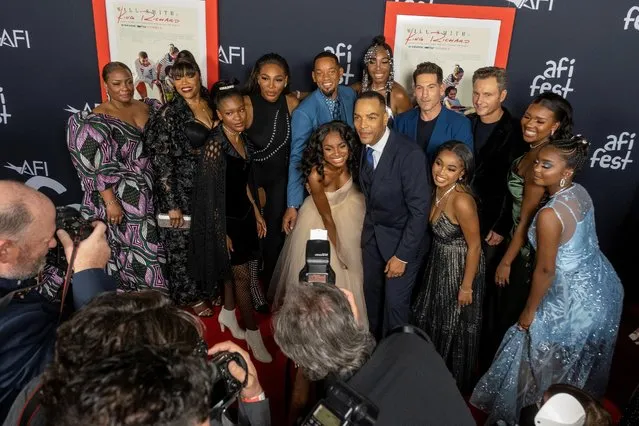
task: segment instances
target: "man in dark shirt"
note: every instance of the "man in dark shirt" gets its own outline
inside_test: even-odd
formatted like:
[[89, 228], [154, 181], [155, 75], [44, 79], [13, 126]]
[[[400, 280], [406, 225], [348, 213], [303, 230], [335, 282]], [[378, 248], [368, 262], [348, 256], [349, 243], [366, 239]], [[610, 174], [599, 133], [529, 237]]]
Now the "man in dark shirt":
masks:
[[476, 112], [470, 115], [474, 139], [475, 165], [475, 173], [472, 185], [474, 191], [479, 200], [480, 233], [484, 242], [483, 248], [486, 259], [486, 275], [485, 320], [483, 333], [484, 341], [495, 340], [492, 344], [486, 344], [485, 361], [489, 363], [502, 335], [491, 340], [491, 321], [494, 317], [493, 311], [497, 310], [497, 291], [494, 280], [495, 269], [500, 260], [506, 245], [503, 240], [510, 234], [512, 223], [512, 202], [507, 186], [507, 175], [514, 160], [525, 152], [526, 145], [523, 140], [519, 120], [513, 117], [502, 104], [507, 96], [507, 75], [504, 69], [496, 67], [486, 67], [476, 70], [473, 76], [473, 102]]
[[415, 96], [418, 107], [398, 115], [395, 120], [393, 126], [396, 131], [407, 136], [416, 142], [424, 151], [429, 161], [433, 160], [433, 156], [441, 144], [450, 140], [457, 140], [462, 142], [472, 149], [473, 141], [469, 120], [461, 114], [443, 107], [441, 100], [444, 94], [443, 75], [442, 69], [437, 64], [430, 62], [425, 62], [418, 65], [413, 73], [413, 82], [415, 86]]
[[[54, 304], [36, 291], [15, 292], [35, 284], [34, 278], [44, 267], [47, 251], [57, 245], [53, 235], [56, 230], [54, 205], [47, 197], [21, 183], [10, 181], [0, 181], [0, 420], [4, 419], [12, 401], [26, 383], [40, 373], [51, 358], [60, 309], [59, 304]], [[99, 222], [90, 237], [79, 244], [74, 265], [74, 274], [71, 289], [76, 310], [101, 291], [115, 290], [115, 282], [109, 279], [103, 271], [110, 256], [110, 249], [105, 237], [106, 226]], [[67, 258], [71, 256], [73, 243], [66, 232], [58, 230], [57, 234], [63, 244]]]

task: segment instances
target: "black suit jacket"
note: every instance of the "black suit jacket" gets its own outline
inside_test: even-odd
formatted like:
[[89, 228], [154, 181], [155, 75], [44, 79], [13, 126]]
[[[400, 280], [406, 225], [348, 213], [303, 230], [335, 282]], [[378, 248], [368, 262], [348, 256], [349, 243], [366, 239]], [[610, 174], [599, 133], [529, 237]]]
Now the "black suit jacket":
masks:
[[[525, 152], [527, 145], [523, 140], [520, 122], [511, 115], [507, 109], [502, 107], [504, 113], [486, 142], [479, 152], [475, 152], [475, 172], [472, 184], [473, 190], [479, 199], [479, 209], [480, 231], [483, 238], [492, 230], [503, 236], [509, 235], [512, 226], [512, 216], [511, 211], [512, 201], [507, 185], [507, 178], [509, 170], [514, 160]], [[478, 115], [474, 113], [467, 116], [471, 121], [473, 136], [480, 120]]]
[[374, 174], [370, 189], [366, 184], [362, 176], [366, 153], [363, 148], [360, 158], [360, 185], [366, 200], [366, 213], [362, 233], [362, 247], [375, 240], [382, 256], [386, 261], [394, 255], [401, 260], [408, 262], [416, 261], [423, 252], [425, 235], [427, 231], [432, 192], [426, 169], [426, 160], [423, 150], [413, 141], [390, 129], [390, 135]]

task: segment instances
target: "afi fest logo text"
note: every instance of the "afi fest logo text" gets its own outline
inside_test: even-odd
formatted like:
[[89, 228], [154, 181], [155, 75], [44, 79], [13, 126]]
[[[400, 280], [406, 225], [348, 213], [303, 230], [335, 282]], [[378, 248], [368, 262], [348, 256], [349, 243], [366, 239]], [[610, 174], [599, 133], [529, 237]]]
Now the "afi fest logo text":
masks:
[[5, 98], [2, 87], [0, 87], [0, 124], [7, 124], [8, 120], [11, 116], [12, 115], [7, 112], [7, 108]]
[[571, 59], [566, 57], [563, 57], [557, 61], [549, 60], [545, 63], [547, 67], [542, 74], [535, 76], [530, 87], [530, 97], [535, 96], [542, 93], [550, 91], [567, 98], [568, 93], [575, 91], [571, 86], [574, 69], [575, 59]]
[[44, 188], [48, 188], [59, 194], [66, 192], [67, 188], [57, 181], [49, 177], [48, 165], [46, 161], [34, 160], [33, 161], [25, 160], [21, 163], [13, 164], [7, 161], [4, 165], [5, 168], [12, 170], [23, 176], [32, 176], [25, 180], [25, 184], [37, 190]]
[[92, 108], [91, 103], [87, 102], [86, 102], [84, 106], [80, 108], [77, 108], [73, 106], [67, 104], [67, 108], [64, 108], [64, 111], [70, 112], [71, 114], [75, 114], [82, 111], [87, 113], [91, 112], [94, 108], [101, 104], [97, 103], [93, 103], [93, 107]]
[[591, 158], [590, 166], [593, 168], [597, 165], [602, 168], [616, 170], [625, 170], [628, 164], [634, 161], [630, 159], [636, 134], [625, 131], [618, 135], [609, 135], [606, 137], [607, 141], [604, 146], [595, 150]]
[[0, 47], [20, 48], [23, 47], [30, 49], [30, 41], [29, 34], [27, 30], [11, 30], [3, 29], [0, 33]]
[[225, 50], [223, 46], [219, 46], [218, 55], [219, 61], [224, 64], [228, 64], [231, 65], [238, 62], [236, 59], [235, 63], [233, 58], [238, 58], [240, 64], [245, 66], [245, 48], [238, 46], [230, 46]]
[[630, 29], [631, 23], [633, 23], [632, 27], [636, 30], [639, 30], [639, 6], [632, 6], [628, 11], [626, 16], [624, 19], [624, 30], [626, 30]]
[[[352, 46], [351, 44], [339, 43], [335, 48], [328, 46], [324, 47], [324, 51], [329, 51], [337, 56], [341, 66], [344, 68], [344, 74], [340, 80], [339, 84], [343, 84], [348, 85], [351, 78], [355, 77], [353, 73], [351, 73], [351, 69], [352, 55], [351, 50]], [[342, 57], [345, 57], [346, 61], [345, 67], [342, 63]]]
[[547, 5], [547, 11], [552, 11], [553, 5], [553, 0], [507, 0], [507, 2], [514, 4], [517, 8], [522, 9], [522, 8], [534, 10], [541, 10], [546, 8]]

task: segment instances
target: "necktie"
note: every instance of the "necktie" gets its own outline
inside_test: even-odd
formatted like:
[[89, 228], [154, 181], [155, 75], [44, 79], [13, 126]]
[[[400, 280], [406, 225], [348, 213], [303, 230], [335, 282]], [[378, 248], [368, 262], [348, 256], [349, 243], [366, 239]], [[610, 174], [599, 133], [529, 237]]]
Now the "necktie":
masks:
[[341, 107], [339, 99], [339, 97], [337, 97], [334, 102], [333, 105], [332, 118], [335, 120], [341, 120]]
[[369, 167], [374, 171], [375, 167], [374, 166], [374, 161], [373, 154], [374, 150], [370, 147], [367, 147], [366, 150], [366, 160]]

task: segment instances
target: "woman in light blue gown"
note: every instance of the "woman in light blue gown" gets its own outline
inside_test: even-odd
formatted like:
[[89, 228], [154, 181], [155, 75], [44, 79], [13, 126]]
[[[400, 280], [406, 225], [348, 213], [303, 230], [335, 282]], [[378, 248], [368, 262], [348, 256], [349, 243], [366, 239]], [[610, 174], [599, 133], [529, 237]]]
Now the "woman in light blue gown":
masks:
[[599, 399], [605, 392], [622, 309], [623, 289], [616, 272], [599, 248], [595, 227], [594, 210], [590, 196], [582, 186], [572, 182], [574, 174], [588, 160], [588, 141], [577, 136], [567, 140], [552, 141], [539, 151], [534, 167], [534, 179], [536, 184], [544, 187], [550, 196], [548, 203], [538, 212], [527, 234], [536, 251], [536, 261], [530, 294], [517, 324], [509, 329], [489, 370], [478, 383], [470, 400], [471, 404], [490, 414], [488, 424], [501, 420], [509, 424], [517, 424], [521, 408], [540, 402], [544, 392], [551, 384], [565, 383], [577, 386]]

